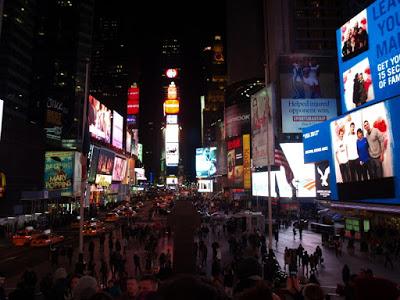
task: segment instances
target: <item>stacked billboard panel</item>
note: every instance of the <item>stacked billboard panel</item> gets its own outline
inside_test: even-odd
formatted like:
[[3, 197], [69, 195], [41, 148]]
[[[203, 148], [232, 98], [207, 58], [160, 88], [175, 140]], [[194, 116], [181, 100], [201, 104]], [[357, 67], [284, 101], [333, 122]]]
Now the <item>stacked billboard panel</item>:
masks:
[[92, 137], [106, 143], [111, 143], [111, 111], [104, 105], [100, 103], [97, 99], [92, 96], [89, 96], [89, 110], [88, 119], [89, 131]]
[[179, 128], [178, 124], [167, 124], [166, 127], [165, 133], [166, 165], [169, 167], [178, 166], [179, 162]]

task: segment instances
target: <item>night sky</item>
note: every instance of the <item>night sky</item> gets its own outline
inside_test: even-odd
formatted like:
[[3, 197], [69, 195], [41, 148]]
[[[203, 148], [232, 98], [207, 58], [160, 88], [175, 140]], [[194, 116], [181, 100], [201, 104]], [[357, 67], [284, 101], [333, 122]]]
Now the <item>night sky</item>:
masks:
[[[195, 148], [201, 146], [200, 135], [200, 101], [201, 67], [200, 54], [205, 45], [209, 43], [216, 33], [225, 35], [225, 0], [214, 1], [208, 0], [196, 2], [165, 1], [156, 3], [149, 1], [144, 2], [134, 1], [113, 1], [114, 5], [111, 9], [109, 1], [99, 0], [96, 4], [104, 7], [105, 14], [121, 14], [124, 20], [124, 32], [131, 52], [130, 63], [132, 79], [140, 84], [141, 91], [140, 100], [141, 109], [140, 114], [140, 138], [146, 150], [146, 131], [143, 125], [152, 120], [157, 128], [161, 128], [162, 115], [160, 41], [166, 37], [176, 37], [182, 44], [183, 59], [181, 83], [182, 87], [181, 100], [180, 120], [183, 131], [184, 146], [180, 149], [184, 154], [185, 173], [193, 180], [195, 176]], [[152, 149], [155, 154], [159, 163], [159, 150]]]

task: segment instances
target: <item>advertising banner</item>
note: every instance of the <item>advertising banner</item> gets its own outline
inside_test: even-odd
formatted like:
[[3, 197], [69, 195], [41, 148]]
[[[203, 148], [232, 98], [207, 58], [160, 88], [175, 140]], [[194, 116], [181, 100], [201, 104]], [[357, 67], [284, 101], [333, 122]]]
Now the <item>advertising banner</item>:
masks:
[[138, 158], [142, 163], [143, 161], [143, 145], [139, 143], [137, 145], [138, 155], [137, 153]]
[[97, 174], [96, 177], [95, 183], [101, 186], [107, 187], [111, 185], [112, 181], [112, 177], [111, 175]]
[[241, 136], [242, 134], [249, 133], [251, 128], [250, 119], [250, 103], [243, 103], [241, 104], [235, 104], [225, 108], [225, 115], [224, 119], [225, 125], [225, 138], [227, 139], [232, 137]]
[[242, 137], [238, 137], [233, 139], [228, 140], [227, 145], [228, 154], [227, 152], [228, 172], [228, 182], [231, 187], [243, 188], [243, 178], [244, 180], [243, 171], [243, 152]]
[[210, 147], [208, 148], [197, 148], [196, 151], [196, 177], [200, 178], [203, 177], [210, 177], [215, 175], [217, 171], [217, 148], [215, 147]]
[[126, 151], [127, 153], [131, 153], [132, 151], [132, 136], [129, 131], [126, 131]]
[[[271, 196], [276, 197], [279, 193], [279, 196], [289, 198], [293, 197], [295, 194], [299, 198], [312, 198], [316, 196], [315, 168], [313, 163], [305, 164], [303, 159], [301, 158], [301, 154], [303, 151], [303, 143], [281, 143], [280, 145], [286, 157], [291, 169], [293, 170], [294, 178], [290, 186], [288, 183], [285, 172], [285, 168], [281, 165], [279, 171], [271, 171]], [[254, 196], [267, 196], [268, 182], [267, 172], [256, 172], [258, 173], [253, 173], [252, 184]]]
[[246, 189], [250, 190], [251, 188], [251, 163], [250, 142], [250, 134], [247, 134], [243, 135], [243, 173], [244, 189]]
[[51, 191], [60, 190], [62, 196], [73, 196], [74, 165], [75, 159], [75, 152], [60, 152], [45, 152], [45, 163], [44, 182], [46, 190]]
[[337, 110], [336, 99], [328, 99], [324, 98], [316, 99], [289, 99], [283, 98], [281, 102], [282, 110], [282, 129], [283, 133], [301, 133], [302, 129], [311, 125], [325, 121], [326, 121], [337, 116]]
[[46, 138], [54, 140], [61, 140], [63, 121], [63, 115], [68, 114], [68, 109], [64, 106], [63, 102], [52, 98], [48, 96], [46, 103], [46, 117], [45, 124]]
[[89, 105], [88, 120], [89, 130], [93, 138], [103, 141], [110, 144], [111, 138], [111, 111], [106, 106], [102, 104], [96, 99], [92, 96], [89, 96]]
[[400, 26], [398, 26], [400, 11], [400, 6], [397, 2], [388, 0], [374, 1], [372, 4], [355, 16], [336, 31], [336, 33], [341, 93], [343, 112], [349, 111], [366, 103], [390, 98], [400, 94]]
[[166, 123], [169, 124], [177, 124], [178, 122], [178, 115], [167, 115], [166, 118]]
[[89, 183], [93, 183], [95, 182], [98, 164], [98, 162], [100, 150], [99, 148], [93, 145], [90, 145], [90, 150], [88, 156], [88, 160], [90, 164], [88, 167], [88, 181]]
[[126, 175], [127, 165], [127, 163], [126, 159], [120, 158], [121, 157], [116, 156], [114, 161], [114, 165], [113, 169], [112, 178], [113, 181], [123, 181]]
[[169, 185], [177, 185], [178, 183], [178, 178], [176, 177], [167, 177], [166, 180], [166, 184]]
[[178, 143], [179, 141], [179, 126], [176, 124], [167, 124], [166, 127], [165, 135], [165, 139], [166, 143]]
[[113, 111], [113, 124], [112, 141], [112, 145], [120, 149], [123, 149], [123, 118], [120, 114], [115, 111]]
[[[393, 136], [395, 125], [397, 122], [390, 118], [390, 112], [398, 115], [398, 111], [389, 111], [385, 101], [353, 111], [341, 118], [331, 122], [332, 165], [335, 171], [335, 180], [337, 184], [337, 199], [344, 201], [356, 201], [374, 199], [378, 203], [386, 203], [394, 201], [384, 202], [388, 199], [395, 197], [395, 179], [394, 172], [396, 169], [394, 165], [395, 157], [394, 153], [395, 149]], [[394, 99], [392, 102], [398, 101], [398, 99]]]
[[130, 87], [129, 89], [128, 87], [128, 91], [127, 110], [127, 115], [135, 115], [139, 114], [139, 88], [135, 87]]
[[330, 137], [330, 127], [329, 122], [325, 122], [316, 124], [306, 128], [303, 128], [303, 133], [302, 137], [304, 148], [304, 159], [305, 163], [316, 162], [324, 160], [329, 160], [331, 155], [330, 146], [331, 146]]
[[316, 198], [320, 200], [330, 200], [331, 193], [330, 184], [330, 168], [329, 161], [322, 161], [315, 164], [315, 168], [316, 188]]
[[179, 100], [175, 99], [167, 99], [169, 100], [165, 100], [164, 105], [164, 114], [168, 115], [171, 114], [175, 115], [179, 113]]
[[166, 165], [169, 166], [177, 166], [179, 163], [179, 143], [166, 143], [166, 148], [165, 152], [166, 156]]
[[128, 129], [137, 129], [138, 127], [138, 116], [136, 115], [127, 115], [127, 125]]
[[138, 133], [138, 129], [133, 129], [132, 132], [132, 154], [137, 156], [138, 154], [138, 146], [139, 140]]
[[333, 117], [337, 116], [336, 97], [335, 85], [331, 83], [335, 82], [335, 74], [332, 65], [335, 61], [333, 57], [321, 56], [311, 56], [307, 54], [292, 54], [294, 55], [280, 57], [280, 83], [282, 115], [282, 131], [285, 133], [301, 133], [302, 128], [306, 127], [319, 122], [325, 121]]
[[114, 165], [115, 154], [114, 153], [103, 148], [103, 149], [100, 150], [99, 155], [97, 167], [97, 174], [110, 175], [112, 175], [112, 173]]
[[197, 183], [198, 187], [198, 192], [202, 193], [207, 192], [211, 193], [212, 191], [213, 193], [213, 180], [207, 180], [201, 179], [200, 181], [199, 179]]
[[252, 152], [253, 166], [257, 168], [267, 166], [269, 161], [272, 166], [274, 163], [274, 136], [272, 104], [276, 100], [273, 100], [273, 93], [272, 86], [267, 86], [269, 87], [260, 91], [251, 97], [251, 122], [252, 144]]

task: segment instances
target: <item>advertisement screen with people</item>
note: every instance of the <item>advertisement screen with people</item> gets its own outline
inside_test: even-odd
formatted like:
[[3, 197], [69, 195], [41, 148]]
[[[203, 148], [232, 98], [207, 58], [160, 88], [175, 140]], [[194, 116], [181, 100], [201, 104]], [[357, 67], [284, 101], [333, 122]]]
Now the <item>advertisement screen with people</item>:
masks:
[[342, 78], [340, 86], [343, 113], [367, 104], [369, 102], [376, 102], [400, 95], [400, 55], [399, 51], [400, 43], [399, 39], [400, 33], [399, 19], [400, 11], [400, 5], [395, 1], [384, 0], [380, 1], [374, 1], [369, 6], [340, 27], [336, 32], [337, 52], [339, 69], [339, 73]]
[[88, 119], [89, 131], [92, 137], [110, 144], [111, 138], [111, 111], [106, 106], [102, 104], [96, 99], [92, 96], [89, 96], [89, 104]]
[[113, 169], [112, 178], [113, 181], [123, 181], [126, 175], [127, 163], [126, 159], [121, 158], [117, 156], [116, 156], [114, 161], [114, 165]]
[[341, 118], [331, 122], [330, 127], [331, 132], [332, 154], [332, 159], [335, 170], [336, 181], [338, 190], [338, 196], [340, 200], [350, 201], [366, 199], [385, 198], [389, 198], [394, 197], [394, 171], [393, 160], [394, 142], [392, 132], [392, 125], [389, 112], [384, 102], [382, 102], [361, 109], [346, 115]]
[[112, 152], [108, 151], [104, 149], [101, 149], [99, 154], [97, 168], [97, 174], [110, 175], [112, 175], [112, 170], [113, 172], [115, 154]]

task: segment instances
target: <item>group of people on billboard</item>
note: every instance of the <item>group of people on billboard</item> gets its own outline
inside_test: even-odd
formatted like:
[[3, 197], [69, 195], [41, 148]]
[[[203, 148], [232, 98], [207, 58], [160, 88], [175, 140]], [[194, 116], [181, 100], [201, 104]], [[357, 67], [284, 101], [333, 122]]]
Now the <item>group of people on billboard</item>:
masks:
[[343, 182], [341, 183], [371, 180], [392, 176], [392, 156], [390, 143], [391, 139], [388, 120], [383, 103], [369, 108], [350, 114], [343, 118], [332, 122], [331, 127], [333, 142], [334, 157], [340, 171], [336, 173], [337, 182]]

